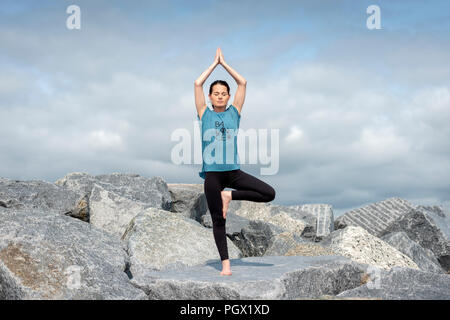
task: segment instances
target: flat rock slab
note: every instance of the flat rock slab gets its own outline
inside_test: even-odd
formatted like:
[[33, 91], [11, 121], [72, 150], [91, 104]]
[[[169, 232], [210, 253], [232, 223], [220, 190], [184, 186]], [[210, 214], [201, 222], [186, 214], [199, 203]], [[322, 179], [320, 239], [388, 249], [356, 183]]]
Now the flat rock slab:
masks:
[[334, 255], [309, 257], [303, 256], [276, 256], [250, 257], [238, 259], [230, 259], [232, 272], [232, 276], [220, 276], [221, 262], [217, 260], [209, 261], [205, 264], [186, 268], [150, 272], [144, 275], [131, 279], [132, 283], [146, 292], [150, 299], [289, 299], [319, 297], [325, 295], [335, 295], [346, 290], [360, 286], [367, 266], [352, 261], [344, 257]]

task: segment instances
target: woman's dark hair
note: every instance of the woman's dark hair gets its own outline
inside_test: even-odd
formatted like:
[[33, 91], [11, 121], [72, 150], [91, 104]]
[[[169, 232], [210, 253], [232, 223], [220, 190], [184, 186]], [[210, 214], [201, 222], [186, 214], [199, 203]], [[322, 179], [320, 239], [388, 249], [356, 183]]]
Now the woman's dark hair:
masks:
[[[228, 96], [230, 93], [230, 88], [227, 82], [223, 80], [217, 80], [210, 84], [209, 94], [212, 94], [213, 86], [217, 84], [219, 84], [225, 86], [227, 88]], [[214, 108], [214, 105], [211, 106]]]
[[209, 94], [212, 94], [212, 90], [214, 85], [218, 84], [226, 86], [228, 94], [230, 94], [230, 88], [226, 81], [222, 80], [217, 80], [212, 83], [211, 83], [209, 91]]

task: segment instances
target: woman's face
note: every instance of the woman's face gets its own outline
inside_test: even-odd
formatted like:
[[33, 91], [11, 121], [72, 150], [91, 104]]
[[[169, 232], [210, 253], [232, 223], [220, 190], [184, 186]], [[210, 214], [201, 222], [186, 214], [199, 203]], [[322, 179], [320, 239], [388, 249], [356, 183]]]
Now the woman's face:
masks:
[[211, 102], [214, 106], [221, 107], [226, 107], [230, 96], [227, 91], [227, 87], [223, 85], [219, 84], [217, 84], [213, 86], [212, 93], [208, 95], [211, 101]]

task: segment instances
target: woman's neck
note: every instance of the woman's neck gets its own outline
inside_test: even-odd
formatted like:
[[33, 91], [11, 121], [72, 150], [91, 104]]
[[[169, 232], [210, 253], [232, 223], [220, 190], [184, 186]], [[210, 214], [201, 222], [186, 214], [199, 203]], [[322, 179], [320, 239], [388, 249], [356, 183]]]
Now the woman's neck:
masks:
[[224, 112], [226, 110], [226, 106], [222, 107], [213, 106], [213, 110], [216, 112]]

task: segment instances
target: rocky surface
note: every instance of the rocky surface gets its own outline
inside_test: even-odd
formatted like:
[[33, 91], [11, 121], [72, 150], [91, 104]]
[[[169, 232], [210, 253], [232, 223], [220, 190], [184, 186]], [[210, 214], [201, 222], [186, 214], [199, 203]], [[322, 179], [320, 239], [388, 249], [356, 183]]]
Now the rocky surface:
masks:
[[381, 239], [386, 242], [400, 251], [412, 259], [417, 265], [421, 270], [431, 272], [439, 273], [443, 273], [444, 271], [441, 267], [437, 259], [431, 250], [423, 248], [417, 243], [410, 239], [405, 232], [396, 232], [392, 233], [389, 233]]
[[0, 208], [0, 299], [141, 299], [145, 297], [142, 291], [134, 287], [129, 281], [126, 271], [128, 264], [128, 257], [122, 243], [114, 237], [101, 230], [95, 229], [85, 222], [65, 216], [34, 209], [21, 210]]
[[172, 199], [172, 207], [171, 211], [179, 213], [185, 216], [185, 217], [193, 219], [201, 223], [201, 218], [207, 214], [208, 208], [206, 198], [204, 194], [204, 184], [168, 184], [169, 191], [171, 195]]
[[328, 247], [335, 252], [356, 261], [387, 269], [397, 266], [413, 268], [418, 269], [417, 264], [410, 258], [382, 240], [372, 235], [364, 229], [360, 227], [349, 226], [344, 229], [337, 230], [332, 233], [320, 243]]
[[390, 224], [407, 213], [416, 206], [403, 199], [394, 197], [385, 200], [367, 205], [347, 212], [335, 220], [334, 227], [336, 229], [340, 229], [349, 226], [359, 226], [363, 228], [373, 235], [378, 237], [383, 233]]
[[76, 172], [69, 174], [62, 178], [55, 181], [55, 185], [61, 186], [80, 194], [90, 194], [95, 184], [99, 185], [104, 189], [134, 201], [143, 203], [150, 207], [160, 208], [166, 210], [171, 210], [172, 204], [171, 196], [166, 182], [160, 177], [145, 178], [137, 174], [118, 173], [104, 174], [94, 176], [87, 173]]
[[376, 272], [372, 272], [374, 275], [370, 281], [359, 287], [345, 291], [336, 296], [340, 298], [347, 297], [370, 298], [378, 298], [386, 300], [450, 300], [450, 276], [446, 275], [426, 272], [412, 269], [396, 267], [388, 271], [384, 270], [380, 270]]
[[210, 216], [201, 184], [168, 184], [160, 177], [147, 178], [134, 174], [111, 173], [97, 176], [78, 172], [69, 174], [53, 183], [42, 181], [23, 181], [0, 178], [0, 299], [302, 299], [450, 299], [448, 284], [448, 248], [449, 214], [438, 207], [413, 206], [403, 199], [391, 198], [353, 210], [334, 220], [332, 206], [327, 204], [306, 204], [287, 206], [246, 201], [232, 201], [228, 211], [226, 228], [233, 275], [229, 277], [220, 276], [221, 263], [212, 233]]
[[328, 204], [307, 204], [303, 205], [299, 205], [289, 206], [290, 207], [300, 211], [300, 212], [304, 211], [312, 214], [316, 218], [315, 229], [315, 235], [312, 237], [320, 239], [330, 234], [334, 229], [334, 216], [332, 206]]
[[[286, 230], [267, 222], [262, 221], [264, 220], [250, 220], [230, 212], [227, 213], [226, 230], [227, 237], [240, 249], [244, 257], [253, 256], [260, 256], [264, 255], [266, 251], [272, 244], [276, 236]], [[209, 228], [212, 228], [212, 222], [211, 215], [204, 215], [202, 221], [202, 225]]]
[[264, 257], [249, 257], [231, 261], [233, 275], [225, 277], [218, 275], [221, 268], [220, 262], [214, 261], [187, 269], [148, 273], [141, 277], [132, 278], [132, 282], [147, 293], [149, 299], [207, 299], [253, 299], [257, 300], [268, 299], [294, 299], [304, 297], [317, 297], [329, 294], [335, 295], [346, 290], [360, 286], [366, 267], [343, 257], [331, 256], [306, 257], [301, 256], [268, 256]]
[[65, 188], [59, 186], [49, 182], [36, 180], [24, 181], [0, 178], [0, 207], [16, 209], [31, 209], [36, 208], [61, 214], [75, 216], [85, 221], [89, 221], [89, 211], [87, 201], [84, 194]]
[[[72, 191], [77, 194], [83, 195], [88, 207], [88, 218], [82, 220], [89, 221], [93, 225], [106, 231], [121, 237], [131, 219], [138, 213], [146, 208], [153, 207], [168, 210], [172, 209], [172, 199], [167, 185], [161, 177], [146, 178], [136, 174], [123, 174], [119, 173], [105, 174], [95, 176], [85, 173], [76, 172], [69, 174], [55, 182], [55, 185]], [[79, 218], [77, 215], [70, 214], [71, 216]]]
[[309, 212], [296, 208], [279, 205], [274, 205], [267, 203], [261, 203], [246, 201], [231, 201], [228, 212], [252, 221], [262, 221], [278, 227], [283, 230], [292, 232], [298, 235], [303, 235], [306, 227], [312, 232], [311, 237], [316, 235], [316, 217]]
[[417, 209], [412, 209], [406, 214], [396, 220], [388, 226], [380, 236], [384, 236], [390, 233], [401, 231], [405, 232], [409, 238], [417, 243], [424, 248], [432, 251], [437, 258], [440, 264], [445, 271], [450, 271], [450, 260], [449, 221], [450, 217], [444, 213], [444, 211], [438, 207], [418, 206]]
[[136, 215], [147, 208], [148, 206], [144, 203], [131, 200], [112, 191], [108, 191], [98, 184], [94, 184], [89, 197], [89, 201], [90, 223], [95, 226], [115, 235], [120, 238], [124, 233], [130, 222]]
[[[131, 264], [130, 270], [133, 277], [145, 272], [146, 269], [151, 269], [160, 270], [167, 266], [177, 263], [188, 266], [204, 263], [208, 260], [220, 258], [216, 247], [211, 229], [204, 228], [197, 221], [181, 216], [176, 213], [154, 208], [149, 208], [133, 218], [122, 238], [126, 242]], [[237, 258], [241, 256], [239, 249], [228, 239], [228, 250], [230, 258]]]

